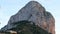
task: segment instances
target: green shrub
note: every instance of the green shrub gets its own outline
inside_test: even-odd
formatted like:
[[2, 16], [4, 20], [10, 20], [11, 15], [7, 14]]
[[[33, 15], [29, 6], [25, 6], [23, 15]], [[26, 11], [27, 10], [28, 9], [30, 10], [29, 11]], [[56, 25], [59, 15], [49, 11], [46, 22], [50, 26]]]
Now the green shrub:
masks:
[[[36, 25], [32, 22], [34, 24], [30, 24], [31, 22], [32, 21], [28, 21], [24, 20], [25, 21], [20, 21], [12, 24], [14, 25], [18, 25], [16, 27], [11, 29], [12, 30], [17, 31], [17, 34], [50, 34], [48, 32], [41, 28]], [[20, 32], [19, 33], [19, 31], [20, 31]]]

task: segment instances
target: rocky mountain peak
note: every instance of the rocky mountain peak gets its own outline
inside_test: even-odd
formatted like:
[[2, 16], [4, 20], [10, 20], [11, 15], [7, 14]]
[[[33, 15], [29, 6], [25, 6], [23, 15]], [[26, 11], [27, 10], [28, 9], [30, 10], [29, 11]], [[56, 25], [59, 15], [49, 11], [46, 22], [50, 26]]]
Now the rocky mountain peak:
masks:
[[36, 1], [31, 1], [29, 2], [20, 10], [14, 15], [12, 16], [11, 17], [9, 20], [7, 25], [1, 29], [1, 30], [5, 31], [15, 27], [16, 26], [11, 24], [19, 21], [25, 21], [23, 20], [34, 22], [35, 24], [36, 25], [37, 25], [43, 29], [53, 34], [55, 34], [55, 22], [54, 18], [51, 14], [51, 13], [46, 11], [45, 9], [41, 4]]
[[39, 6], [37, 7], [42, 7], [42, 5], [36, 1], [32, 1], [28, 2], [28, 4], [26, 6], [34, 7]]
[[[19, 9], [19, 14], [20, 14], [22, 10], [26, 10], [29, 12], [33, 12], [33, 10], [41, 12], [44, 12], [45, 10], [45, 9], [41, 4], [36, 1], [32, 1], [28, 2], [20, 11]], [[27, 10], [29, 9], [30, 11]]]

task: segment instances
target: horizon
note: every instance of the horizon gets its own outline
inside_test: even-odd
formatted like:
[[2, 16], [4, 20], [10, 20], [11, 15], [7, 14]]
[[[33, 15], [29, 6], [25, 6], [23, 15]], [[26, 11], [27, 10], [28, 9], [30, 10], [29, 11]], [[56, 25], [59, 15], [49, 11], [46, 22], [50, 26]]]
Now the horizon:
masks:
[[[24, 0], [26, 1], [22, 0], [0, 0], [0, 21], [1, 25], [0, 23], [0, 29], [6, 25], [7, 25], [9, 20], [11, 16], [15, 14], [23, 7], [30, 1], [32, 0]], [[59, 6], [60, 1], [59, 3], [60, 0], [34, 0], [40, 3], [46, 10], [47, 11], [51, 13], [55, 19], [55, 26], [56, 34], [59, 34], [60, 33], [59, 29], [60, 31], [60, 25], [59, 27], [60, 22], [59, 24], [60, 16], [59, 17], [60, 13], [59, 10], [60, 12], [60, 4]]]

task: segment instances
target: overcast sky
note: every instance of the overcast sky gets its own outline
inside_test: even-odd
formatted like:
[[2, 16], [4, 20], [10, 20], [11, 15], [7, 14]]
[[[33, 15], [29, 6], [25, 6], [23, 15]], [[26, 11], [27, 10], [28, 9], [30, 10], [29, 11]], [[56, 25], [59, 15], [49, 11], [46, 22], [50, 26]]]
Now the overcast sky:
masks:
[[[5, 26], [8, 22], [8, 20], [11, 18], [9, 17], [15, 14], [23, 7], [30, 1], [32, 0], [0, 0], [0, 21], [1, 25], [0, 23], [0, 29]], [[60, 0], [35, 0], [44, 6], [47, 12], [48, 11], [49, 12], [54, 16], [55, 20], [55, 24], [56, 28], [55, 26], [56, 32], [56, 34], [60, 34], [60, 22], [59, 24], [60, 20]]]

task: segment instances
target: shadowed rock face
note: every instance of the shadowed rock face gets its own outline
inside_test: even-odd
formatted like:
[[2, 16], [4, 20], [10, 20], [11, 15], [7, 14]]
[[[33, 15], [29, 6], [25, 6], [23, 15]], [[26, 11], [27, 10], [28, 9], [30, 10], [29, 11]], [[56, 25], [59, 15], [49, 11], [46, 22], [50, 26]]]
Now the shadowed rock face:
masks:
[[36, 25], [37, 25], [42, 28], [48, 31], [48, 32], [52, 32], [50, 33], [55, 34], [55, 21], [52, 15], [50, 14], [52, 13], [47, 12], [43, 6], [37, 2], [35, 1], [30, 1], [27, 5], [26, 3], [26, 7], [25, 5], [20, 11], [19, 9], [18, 13], [14, 14], [16, 15], [11, 16], [10, 20], [9, 20], [7, 25], [0, 30], [4, 30], [5, 31], [12, 28], [16, 26], [11, 25], [12, 23], [25, 20], [34, 22], [35, 24]]

